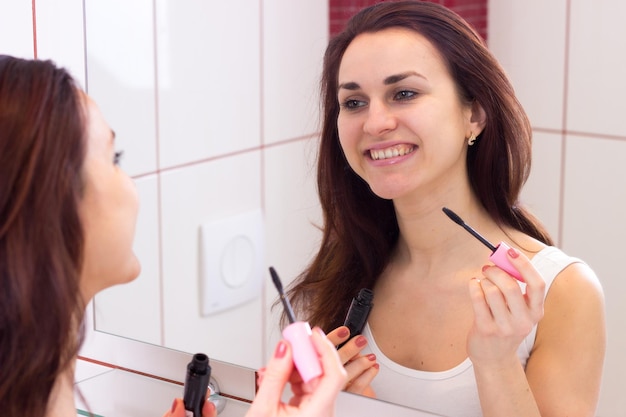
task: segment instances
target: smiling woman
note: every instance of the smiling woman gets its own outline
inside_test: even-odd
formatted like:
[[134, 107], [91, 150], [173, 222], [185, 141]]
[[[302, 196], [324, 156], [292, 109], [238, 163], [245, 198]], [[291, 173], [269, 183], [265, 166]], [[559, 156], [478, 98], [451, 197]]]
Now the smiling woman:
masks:
[[[337, 123], [341, 145], [348, 161], [357, 174], [367, 182], [374, 193], [383, 198], [394, 199], [408, 187], [422, 187], [422, 194], [441, 186], [446, 178], [458, 178], [466, 168], [464, 163], [468, 148], [464, 140], [457, 139], [481, 134], [485, 124], [485, 113], [481, 106], [461, 101], [456, 86], [438, 52], [424, 36], [410, 30], [393, 28], [358, 36], [348, 47], [344, 53], [338, 73], [338, 100], [341, 106]], [[411, 158], [410, 174], [402, 173], [407, 167], [407, 160]], [[346, 85], [357, 87], [348, 89]]]
[[[325, 55], [322, 85], [323, 127], [319, 150], [318, 186], [325, 222], [320, 250], [289, 292], [299, 315], [322, 327], [337, 344], [346, 338], [343, 317], [352, 297], [363, 287], [374, 292], [374, 305], [362, 334], [338, 349], [350, 377], [346, 390], [445, 415], [473, 417], [570, 415], [593, 416], [597, 405], [605, 348], [604, 298], [599, 281], [589, 266], [554, 247], [550, 235], [518, 198], [530, 170], [532, 132], [528, 118], [502, 68], [474, 30], [456, 14], [440, 5], [419, 1], [383, 2], [362, 10], [349, 21], [346, 29], [330, 41]], [[514, 275], [488, 262], [489, 252], [442, 213], [442, 207], [454, 208], [490, 241], [511, 242], [505, 259], [514, 267]], [[513, 279], [519, 275], [524, 285]]]

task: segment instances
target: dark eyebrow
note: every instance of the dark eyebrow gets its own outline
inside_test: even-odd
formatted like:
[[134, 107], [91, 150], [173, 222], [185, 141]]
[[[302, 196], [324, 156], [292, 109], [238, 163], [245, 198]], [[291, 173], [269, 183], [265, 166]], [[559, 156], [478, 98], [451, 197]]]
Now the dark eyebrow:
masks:
[[116, 138], [116, 134], [114, 130], [112, 128], [111, 131], [111, 142], [114, 142]]
[[[427, 78], [422, 75], [413, 71], [409, 71], [407, 72], [393, 75], [386, 77], [383, 81], [383, 85], [391, 85], [401, 81], [411, 76], [416, 76], [425, 79]], [[360, 85], [355, 82], [347, 82], [338, 85], [338, 90], [343, 89], [352, 90], [352, 91], [360, 89]]]
[[338, 85], [338, 90], [342, 89], [353, 90], [353, 91], [356, 90], [360, 89], [360, 87], [357, 83], [353, 82], [346, 82], [348, 83], [343, 83]]
[[421, 78], [426, 79], [425, 77], [418, 73], [413, 71], [409, 71], [404, 73], [393, 75], [392, 75], [384, 79], [383, 83], [386, 85], [390, 85], [396, 83], [405, 79], [411, 76], [416, 76]]

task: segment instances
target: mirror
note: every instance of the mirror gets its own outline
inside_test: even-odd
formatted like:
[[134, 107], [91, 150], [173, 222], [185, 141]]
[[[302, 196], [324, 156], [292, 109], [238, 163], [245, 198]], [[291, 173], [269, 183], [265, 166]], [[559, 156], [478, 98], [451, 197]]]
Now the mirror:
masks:
[[[87, 89], [117, 134], [117, 147], [125, 152], [121, 165], [134, 178], [140, 194], [141, 207], [135, 249], [143, 267], [140, 277], [130, 284], [106, 290], [95, 298], [95, 320], [96, 330], [186, 352], [206, 351], [212, 358], [254, 369], [260, 368], [279, 337], [276, 317], [270, 315], [270, 306], [277, 297], [266, 268], [274, 264], [286, 285], [305, 266], [319, 239], [320, 216], [315, 187], [315, 162], [318, 100], [317, 89], [323, 52], [328, 40], [328, 5], [323, 2], [203, 2], [162, 0], [129, 2], [117, 0], [102, 2], [85, 2], [85, 26]], [[261, 269], [233, 283], [224, 276], [226, 239], [205, 257], [200, 253], [207, 240], [221, 239], [214, 224], [231, 220], [251, 212], [261, 212], [263, 234], [261, 243], [239, 249], [233, 266], [242, 268], [247, 256], [264, 255]], [[252, 296], [230, 308], [206, 312], [209, 303], [227, 303], [230, 296], [237, 298], [238, 286], [248, 285], [248, 280], [254, 280]], [[220, 287], [224, 299], [207, 301], [202, 295], [206, 287], [209, 293]], [[199, 270], [211, 261], [217, 263], [204, 280]]]
[[[279, 336], [270, 306], [276, 295], [266, 274], [260, 296], [238, 307], [201, 317], [198, 282], [200, 225], [261, 207], [264, 217], [266, 266], [275, 266], [286, 285], [300, 271], [314, 251], [319, 235], [313, 224], [319, 222], [314, 167], [317, 120], [317, 88], [321, 59], [328, 36], [328, 4], [316, 0], [294, 3], [287, 1], [197, 3], [147, 0], [129, 5], [120, 1], [85, 3], [88, 87], [115, 128], [128, 158], [122, 164], [136, 179], [143, 202], [137, 249], [145, 267], [141, 278], [127, 287], [113, 288], [96, 299], [96, 326], [100, 330], [188, 352], [203, 351], [220, 360], [254, 369], [263, 364]], [[606, 166], [622, 166], [619, 162], [604, 163], [604, 157], [623, 157], [619, 141], [599, 141], [603, 134], [623, 139], [626, 126], [615, 124], [623, 117], [609, 109], [597, 118], [588, 98], [598, 94], [584, 89], [595, 75], [583, 63], [603, 60], [601, 55], [590, 61], [586, 56], [595, 49], [581, 40], [594, 36], [580, 18], [592, 15], [581, 2], [572, 5], [569, 12], [564, 1], [550, 8], [510, 2], [489, 2], [490, 46], [509, 74], [536, 130], [533, 172], [522, 195], [566, 251], [587, 261], [603, 280], [607, 294], [621, 294], [624, 289], [606, 280], [622, 266], [610, 259], [607, 244], [600, 250], [591, 242], [621, 241], [614, 225], [624, 224], [612, 210], [598, 223], [597, 207], [622, 207], [625, 199], [614, 192], [623, 188]], [[625, 367], [617, 355], [612, 360], [610, 349], [599, 411], [620, 409], [619, 371]], [[621, 76], [615, 72], [604, 91], [623, 85]], [[598, 25], [610, 16], [597, 14], [594, 21]], [[593, 37], [599, 46], [610, 40]], [[567, 40], [578, 47], [566, 51]], [[552, 29], [528, 32], [527, 27]], [[567, 51], [571, 59], [564, 68]], [[584, 173], [578, 168], [594, 166]], [[583, 225], [595, 224], [592, 231]], [[583, 136], [575, 132], [595, 132]], [[618, 68], [606, 62], [605, 68]]]
[[[144, 267], [141, 277], [129, 285], [109, 289], [97, 298], [93, 308], [98, 339], [86, 352], [102, 359], [115, 352], [114, 360], [127, 361], [126, 351], [136, 348], [158, 358], [158, 352], [206, 352], [225, 363], [237, 364], [250, 372], [263, 364], [278, 338], [276, 315], [268, 310], [276, 295], [265, 275], [259, 296], [235, 308], [200, 317], [199, 249], [200, 225], [261, 208], [264, 218], [266, 261], [277, 268], [285, 284], [295, 277], [314, 251], [320, 234], [314, 226], [320, 219], [314, 183], [318, 101], [317, 86], [322, 56], [328, 37], [328, 3], [317, 0], [293, 2], [286, 0], [207, 2], [162, 0], [108, 1], [60, 0], [56, 2], [16, 2], [0, 6], [0, 50], [19, 56], [49, 58], [69, 68], [95, 98], [119, 138], [119, 148], [126, 150], [122, 166], [135, 178], [142, 200], [136, 249]], [[524, 197], [566, 251], [589, 262], [605, 285], [610, 340], [598, 415], [619, 415], [626, 405], [620, 382], [626, 366], [621, 353], [626, 343], [622, 330], [624, 280], [612, 278], [622, 269], [620, 248], [626, 231], [621, 212], [626, 201], [623, 184], [626, 128], [621, 100], [626, 90], [622, 72], [625, 57], [605, 51], [624, 51], [623, 17], [626, 12], [621, 2], [611, 2], [612, 8], [595, 8], [590, 1], [556, 2], [548, 7], [541, 2], [488, 1], [489, 45], [509, 74], [535, 128], [535, 159]], [[152, 361], [150, 373], [157, 374], [164, 364]]]

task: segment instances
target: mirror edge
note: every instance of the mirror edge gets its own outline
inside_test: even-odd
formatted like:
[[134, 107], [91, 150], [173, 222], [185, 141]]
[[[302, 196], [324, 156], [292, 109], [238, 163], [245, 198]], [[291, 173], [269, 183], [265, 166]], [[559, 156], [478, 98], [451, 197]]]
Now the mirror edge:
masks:
[[[121, 368], [158, 378], [184, 383], [186, 368], [193, 354], [175, 350], [95, 330], [94, 311], [95, 307], [92, 301], [85, 310], [84, 325], [84, 340], [79, 352], [79, 358], [104, 364], [116, 368]], [[256, 390], [256, 374], [255, 370], [212, 359], [210, 359], [212, 375], [218, 383], [222, 393], [250, 403], [254, 398]], [[202, 352], [207, 354], [211, 358], [210, 353]]]

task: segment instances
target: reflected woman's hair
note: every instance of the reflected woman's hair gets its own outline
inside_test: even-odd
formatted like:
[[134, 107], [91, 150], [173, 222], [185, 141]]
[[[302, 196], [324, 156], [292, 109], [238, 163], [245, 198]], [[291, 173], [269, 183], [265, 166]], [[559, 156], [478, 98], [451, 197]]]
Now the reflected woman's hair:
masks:
[[46, 414], [47, 403], [55, 381], [76, 354], [81, 338], [77, 331], [82, 320], [84, 305], [79, 289], [79, 284], [83, 247], [83, 235], [78, 208], [82, 187], [81, 171], [85, 153], [84, 118], [78, 88], [70, 75], [49, 61], [24, 60], [2, 55], [0, 59], [0, 359], [0, 395], [3, 415], [41, 416]]

